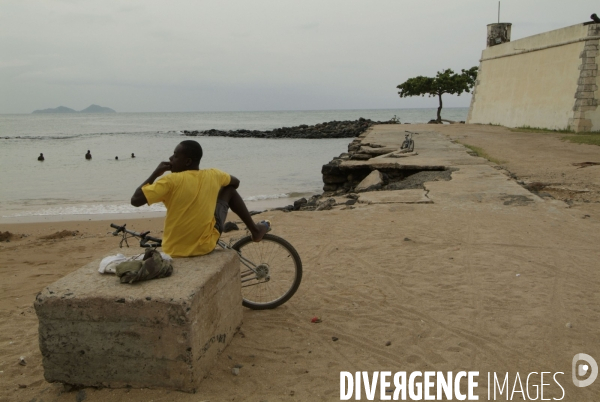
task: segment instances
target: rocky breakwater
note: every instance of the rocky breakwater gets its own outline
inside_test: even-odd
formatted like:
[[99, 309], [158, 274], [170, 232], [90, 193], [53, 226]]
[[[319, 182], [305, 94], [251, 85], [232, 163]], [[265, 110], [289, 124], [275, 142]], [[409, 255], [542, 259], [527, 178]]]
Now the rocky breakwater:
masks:
[[383, 122], [377, 121], [373, 121], [369, 119], [359, 118], [358, 120], [350, 121], [334, 121], [321, 123], [313, 125], [302, 125], [291, 127], [284, 127], [265, 131], [241, 129], [237, 130], [221, 130], [213, 129], [201, 131], [196, 130], [192, 131], [185, 130], [182, 135], [191, 136], [218, 136], [242, 138], [287, 138], [310, 139], [335, 138], [350, 138], [358, 136], [367, 130], [373, 125], [378, 124], [395, 124], [398, 122], [393, 120]]

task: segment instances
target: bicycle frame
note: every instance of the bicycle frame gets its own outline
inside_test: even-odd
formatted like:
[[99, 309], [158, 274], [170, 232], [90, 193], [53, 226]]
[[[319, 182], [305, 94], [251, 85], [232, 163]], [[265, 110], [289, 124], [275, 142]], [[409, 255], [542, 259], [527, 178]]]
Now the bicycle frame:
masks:
[[[127, 248], [129, 247], [128, 240], [132, 238], [141, 239], [140, 246], [146, 248], [151, 247], [155, 249], [162, 246], [156, 239], [146, 235], [150, 232], [142, 233], [127, 230], [124, 225], [120, 227], [117, 227], [117, 231], [112, 234], [117, 237], [121, 231], [122, 233], [121, 239], [118, 247], [122, 248], [124, 242]], [[243, 275], [242, 279], [242, 283], [255, 279], [256, 277], [244, 279], [244, 278], [253, 274], [260, 275], [255, 264], [246, 258], [238, 251], [233, 249], [231, 246], [221, 239], [219, 239], [217, 243], [221, 248], [226, 249], [233, 250], [237, 253], [241, 263], [245, 265], [250, 271]], [[147, 240], [155, 241], [155, 243], [146, 243]]]
[[[217, 245], [223, 249], [233, 250], [237, 253], [241, 266], [240, 274], [242, 285], [242, 303], [245, 307], [257, 310], [273, 309], [288, 301], [298, 289], [302, 278], [302, 263], [299, 255], [292, 245], [285, 240], [275, 235], [266, 234], [261, 242], [254, 243], [250, 236], [243, 236], [235, 241], [231, 238], [228, 243], [222, 239], [218, 239]], [[121, 226], [110, 224], [117, 231], [111, 232], [115, 236], [121, 236], [120, 247], [129, 247], [128, 239], [133, 238], [140, 239], [140, 247], [151, 248], [155, 249], [162, 246], [162, 239], [149, 236], [149, 232], [137, 232], [126, 229], [125, 224]], [[270, 251], [265, 255], [257, 255], [251, 250], [260, 250], [265, 242]], [[281, 255], [285, 256], [285, 261], [281, 260]], [[255, 289], [243, 291], [249, 288]]]
[[[258, 275], [257, 266], [249, 260], [242, 255], [239, 251], [235, 250], [234, 251], [237, 253], [241, 263], [243, 264], [255, 274]], [[219, 239], [217, 243], [221, 248], [233, 250], [233, 248], [228, 244], [226, 243], [221, 239]], [[246, 274], [242, 276], [242, 283], [252, 280], [254, 278], [245, 279], [243, 278], [252, 274], [248, 273], [247, 273]]]

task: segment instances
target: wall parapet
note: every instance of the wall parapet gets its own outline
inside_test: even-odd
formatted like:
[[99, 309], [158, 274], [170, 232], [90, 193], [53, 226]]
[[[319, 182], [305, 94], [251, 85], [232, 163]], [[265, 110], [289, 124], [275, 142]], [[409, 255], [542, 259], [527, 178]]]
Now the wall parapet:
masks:
[[544, 50], [552, 48], [557, 47], [568, 45], [580, 42], [585, 42], [596, 39], [596, 40], [600, 40], [600, 36], [596, 36], [592, 37], [583, 37], [578, 39], [539, 47], [523, 50], [517, 51], [510, 53], [505, 54], [486, 58], [479, 59], [480, 62], [508, 57], [514, 56], [522, 54]]

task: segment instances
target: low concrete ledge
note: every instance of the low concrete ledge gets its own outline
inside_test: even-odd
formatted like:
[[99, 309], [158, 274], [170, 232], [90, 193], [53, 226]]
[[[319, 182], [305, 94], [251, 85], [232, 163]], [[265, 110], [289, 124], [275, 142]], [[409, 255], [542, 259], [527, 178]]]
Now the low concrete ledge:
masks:
[[132, 284], [121, 284], [116, 276], [98, 274], [99, 261], [95, 261], [66, 276], [47, 287], [38, 295], [34, 304], [39, 321], [39, 344], [43, 359], [44, 375], [47, 381], [90, 386], [119, 388], [128, 386], [173, 389], [194, 393], [215, 362], [215, 357], [223, 351], [242, 322], [242, 304], [239, 259], [234, 251], [217, 250], [206, 256], [175, 259], [172, 277]]

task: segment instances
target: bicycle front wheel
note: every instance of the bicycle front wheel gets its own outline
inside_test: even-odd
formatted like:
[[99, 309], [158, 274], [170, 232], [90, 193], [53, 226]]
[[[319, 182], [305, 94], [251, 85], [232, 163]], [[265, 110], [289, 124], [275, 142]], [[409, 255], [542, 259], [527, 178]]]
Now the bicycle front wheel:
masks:
[[292, 245], [285, 240], [275, 235], [266, 234], [260, 242], [253, 242], [250, 236], [244, 237], [234, 244], [232, 248], [240, 253], [240, 259], [243, 305], [248, 308], [259, 310], [276, 308], [290, 299], [298, 289], [302, 278], [302, 263], [299, 255]]

